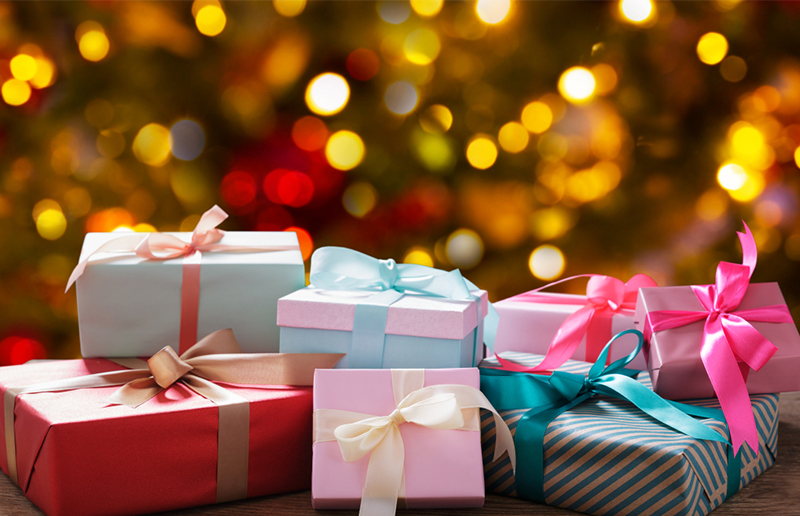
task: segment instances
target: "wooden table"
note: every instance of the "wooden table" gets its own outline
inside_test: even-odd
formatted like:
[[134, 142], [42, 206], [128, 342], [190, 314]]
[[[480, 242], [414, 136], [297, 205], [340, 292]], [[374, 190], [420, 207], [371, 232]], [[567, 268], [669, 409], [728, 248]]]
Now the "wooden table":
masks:
[[[781, 394], [779, 429], [778, 456], [776, 464], [713, 512], [714, 516], [733, 515], [755, 516], [760, 515], [781, 516], [800, 515], [800, 393]], [[299, 492], [163, 513], [162, 516], [182, 516], [281, 515], [294, 516], [320, 514], [348, 516], [357, 515], [358, 511], [314, 511], [311, 507], [310, 492]], [[424, 510], [398, 511], [400, 515], [418, 515], [441, 516], [466, 514], [483, 515], [574, 515], [578, 513], [494, 495], [487, 495], [485, 506], [481, 509]], [[0, 475], [0, 516], [40, 516], [44, 514], [36, 508], [5, 475]]]

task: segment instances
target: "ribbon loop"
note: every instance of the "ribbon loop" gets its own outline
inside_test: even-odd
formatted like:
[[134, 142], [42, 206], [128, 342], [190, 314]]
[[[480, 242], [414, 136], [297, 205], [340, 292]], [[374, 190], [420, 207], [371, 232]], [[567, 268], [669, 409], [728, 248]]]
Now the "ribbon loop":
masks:
[[167, 388], [193, 369], [192, 366], [180, 359], [171, 347], [166, 346], [154, 355], [147, 361], [149, 369], [152, 374], [155, 381], [160, 387]]

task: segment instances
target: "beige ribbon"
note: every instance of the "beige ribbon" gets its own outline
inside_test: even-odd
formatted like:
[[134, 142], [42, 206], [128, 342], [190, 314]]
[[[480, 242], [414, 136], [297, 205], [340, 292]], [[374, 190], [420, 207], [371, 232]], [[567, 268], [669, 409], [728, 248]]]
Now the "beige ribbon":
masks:
[[318, 368], [332, 368], [344, 354], [243, 354], [231, 329], [213, 332], [193, 346], [179, 357], [168, 345], [146, 361], [134, 358], [110, 359], [114, 362], [133, 369], [102, 373], [7, 389], [4, 396], [5, 439], [10, 479], [19, 485], [18, 476], [14, 422], [15, 399], [19, 394], [60, 391], [123, 385], [105, 401], [109, 403], [138, 407], [175, 383], [180, 382], [217, 405], [219, 410], [217, 480], [217, 503], [246, 498], [247, 492], [249, 441], [249, 401], [213, 382], [221, 382], [251, 385], [313, 385], [314, 370]]
[[405, 423], [413, 423], [433, 429], [456, 429], [470, 431], [480, 431], [478, 408], [490, 410], [493, 414], [497, 430], [497, 437], [494, 461], [507, 451], [513, 468], [516, 461], [513, 439], [507, 426], [488, 400], [478, 389], [464, 385], [436, 385], [424, 387], [424, 370], [391, 370], [396, 409], [386, 417], [332, 409], [317, 409], [314, 413], [314, 443], [337, 440], [345, 462], [357, 461], [370, 452], [360, 511], [361, 516], [394, 516], [404, 481], [404, 446], [399, 426]]

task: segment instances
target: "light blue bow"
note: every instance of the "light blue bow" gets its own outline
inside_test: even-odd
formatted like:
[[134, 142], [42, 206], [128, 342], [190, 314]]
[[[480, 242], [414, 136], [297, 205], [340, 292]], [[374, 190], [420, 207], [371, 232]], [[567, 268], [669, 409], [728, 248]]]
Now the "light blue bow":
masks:
[[406, 292], [455, 300], [472, 300], [476, 301], [479, 329], [482, 319], [484, 324], [483, 339], [480, 339], [480, 332], [476, 329], [473, 350], [473, 366], [479, 357], [479, 347], [484, 341], [489, 348], [493, 349], [499, 316], [491, 304], [484, 320], [482, 314], [480, 297], [469, 291], [478, 289], [474, 284], [464, 278], [458, 269], [449, 272], [414, 264], [398, 264], [392, 259], [380, 260], [350, 249], [337, 247], [324, 247], [316, 250], [311, 259], [310, 284], [317, 288], [328, 290], [356, 290], [375, 291], [374, 295], [356, 304], [350, 359], [350, 368], [380, 368], [382, 364], [386, 325], [389, 306], [400, 299]]

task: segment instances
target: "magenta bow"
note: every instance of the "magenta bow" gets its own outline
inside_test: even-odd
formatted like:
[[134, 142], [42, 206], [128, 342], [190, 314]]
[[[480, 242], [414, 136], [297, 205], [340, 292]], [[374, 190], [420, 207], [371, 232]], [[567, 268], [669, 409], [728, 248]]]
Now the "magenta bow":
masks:
[[746, 378], [750, 368], [758, 371], [773, 355], [778, 349], [749, 323], [754, 322], [794, 323], [786, 305], [774, 305], [746, 310], [736, 310], [747, 290], [757, 260], [757, 247], [748, 226], [744, 224], [746, 233], [737, 232], [743, 249], [743, 264], [720, 262], [716, 269], [716, 285], [690, 286], [705, 311], [654, 311], [647, 314], [644, 334], [647, 341], [654, 332], [678, 327], [705, 319], [700, 356], [727, 420], [735, 453], [746, 442], [758, 454], [758, 436], [746, 384]]
[[611, 337], [612, 318], [614, 314], [627, 312], [632, 314], [635, 308], [639, 288], [657, 286], [656, 281], [644, 274], [636, 274], [626, 284], [614, 277], [591, 274], [574, 276], [543, 286], [538, 289], [515, 296], [511, 299], [518, 302], [525, 302], [555, 304], [575, 304], [574, 297], [560, 296], [556, 294], [539, 294], [540, 291], [554, 285], [582, 277], [589, 277], [585, 305], [575, 312], [569, 315], [559, 328], [542, 363], [535, 367], [535, 371], [546, 371], [555, 370], [572, 357], [584, 336], [586, 336], [586, 361], [594, 363]]

